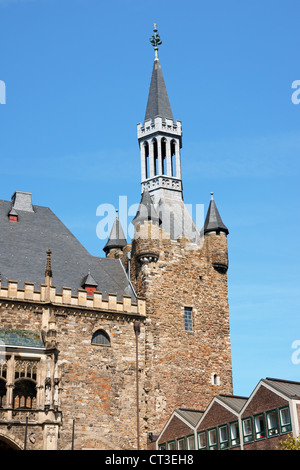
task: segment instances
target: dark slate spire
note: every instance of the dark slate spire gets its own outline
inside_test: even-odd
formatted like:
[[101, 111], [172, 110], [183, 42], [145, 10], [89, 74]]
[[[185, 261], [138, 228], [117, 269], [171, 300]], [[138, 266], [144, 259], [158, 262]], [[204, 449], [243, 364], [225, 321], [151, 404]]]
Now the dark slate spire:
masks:
[[127, 243], [121, 224], [118, 216], [117, 215], [113, 225], [107, 242], [103, 250], [106, 254], [112, 249], [116, 248], [120, 249], [124, 248], [127, 244]]
[[158, 116], [164, 119], [168, 118], [174, 120], [173, 115], [170, 104], [164, 79], [161, 67], [158, 56], [158, 45], [162, 44], [156, 28], [156, 23], [154, 26], [154, 34], [150, 40], [155, 50], [155, 57], [152, 74], [149, 93], [145, 117], [145, 121], [151, 119], [153, 119]]
[[217, 208], [213, 197], [213, 193], [211, 193], [211, 199], [210, 203], [206, 217], [204, 227], [204, 234], [206, 234], [210, 232], [217, 231], [224, 232], [227, 236], [229, 232], [229, 231], [225, 225], [224, 225]]
[[160, 220], [158, 215], [156, 211], [150, 195], [147, 189], [144, 189], [141, 199], [139, 207], [136, 215], [132, 221], [132, 223], [134, 226], [145, 221], [151, 221], [155, 224], [159, 224]]

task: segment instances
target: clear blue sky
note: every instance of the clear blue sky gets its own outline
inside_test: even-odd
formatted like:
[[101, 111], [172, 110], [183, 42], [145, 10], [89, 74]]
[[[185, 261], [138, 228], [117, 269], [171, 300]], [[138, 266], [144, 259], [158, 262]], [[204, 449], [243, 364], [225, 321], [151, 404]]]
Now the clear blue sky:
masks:
[[299, 205], [300, 106], [292, 103], [292, 82], [300, 79], [300, 55], [299, 0], [198, 0], [174, 1], [116, 0], [0, 0], [0, 79], [6, 83], [6, 105], [0, 105], [1, 199], [9, 200], [15, 190], [32, 191], [34, 204], [49, 206], [92, 254], [102, 256], [104, 243], [96, 234], [97, 222], [96, 209], [100, 204], [109, 203], [117, 207], [119, 195], [127, 195], [129, 205], [140, 201], [140, 168], [136, 126], [144, 117], [153, 62], [153, 50], [148, 40], [156, 21], [163, 42], [159, 54], [174, 116], [183, 124], [182, 168], [185, 203], [207, 205], [212, 191], [224, 222], [230, 230], [228, 239], [230, 263], [228, 274], [234, 389], [234, 394], [249, 395], [260, 379], [268, 376], [300, 381], [300, 365], [292, 362], [292, 342], [300, 340]]

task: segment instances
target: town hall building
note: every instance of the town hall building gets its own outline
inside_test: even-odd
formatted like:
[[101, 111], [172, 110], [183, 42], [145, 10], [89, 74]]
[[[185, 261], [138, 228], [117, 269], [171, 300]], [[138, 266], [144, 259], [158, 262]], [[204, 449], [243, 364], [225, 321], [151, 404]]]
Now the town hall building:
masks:
[[117, 215], [105, 245], [103, 258], [91, 255], [49, 208], [33, 204], [34, 194], [16, 190], [10, 200], [0, 200], [0, 449], [58, 450], [83, 449], [119, 450], [148, 448], [150, 436], [159, 433], [174, 409], [207, 407], [215, 395], [232, 394], [232, 373], [227, 278], [228, 261], [227, 238], [229, 232], [220, 215], [213, 195], [202, 195], [209, 203], [203, 228], [197, 227], [184, 203], [181, 165], [182, 123], [174, 119], [158, 54], [161, 41], [155, 25], [151, 40], [155, 55], [144, 121], [137, 125], [137, 133], [141, 170], [140, 206], [133, 220], [134, 234], [132, 240], [127, 240]]

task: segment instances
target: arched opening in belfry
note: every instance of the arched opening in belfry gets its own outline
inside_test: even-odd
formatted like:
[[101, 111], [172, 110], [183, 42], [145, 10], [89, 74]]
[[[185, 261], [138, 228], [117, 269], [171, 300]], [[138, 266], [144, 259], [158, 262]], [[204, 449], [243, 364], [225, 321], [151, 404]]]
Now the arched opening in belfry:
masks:
[[15, 381], [15, 385], [13, 393], [13, 409], [32, 409], [36, 408], [36, 397], [37, 393], [36, 388], [36, 383], [34, 380], [25, 378], [20, 378]]
[[158, 149], [157, 140], [155, 139], [153, 139], [153, 148], [154, 166], [154, 175], [156, 176], [158, 173]]
[[145, 173], [145, 177], [146, 179], [150, 177], [149, 164], [149, 146], [148, 142], [145, 142], [144, 145], [144, 155]]
[[166, 175], [166, 146], [167, 142], [165, 138], [163, 138], [161, 142], [161, 149], [162, 167], [162, 174]]
[[171, 143], [171, 176], [176, 177], [176, 144], [175, 140], [172, 140]]

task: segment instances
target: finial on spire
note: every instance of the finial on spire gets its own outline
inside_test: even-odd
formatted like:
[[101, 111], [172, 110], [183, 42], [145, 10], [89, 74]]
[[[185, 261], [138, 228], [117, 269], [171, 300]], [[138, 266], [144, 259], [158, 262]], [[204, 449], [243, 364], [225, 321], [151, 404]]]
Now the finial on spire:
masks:
[[214, 200], [213, 195], [215, 193], [211, 192], [210, 195], [211, 193], [211, 200]]
[[155, 59], [158, 59], [158, 46], [162, 44], [162, 42], [158, 33], [157, 27], [156, 23], [154, 23], [154, 27], [153, 31], [154, 33], [150, 39], [150, 42], [154, 48], [155, 52]]

